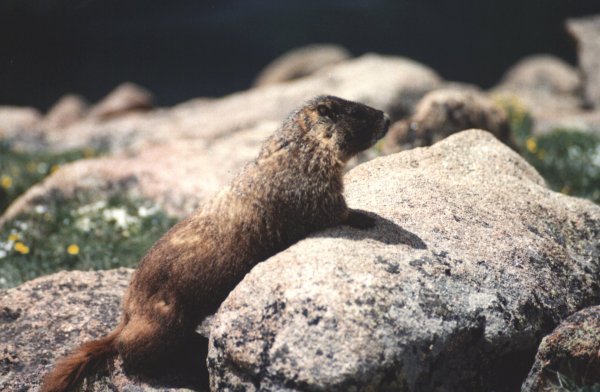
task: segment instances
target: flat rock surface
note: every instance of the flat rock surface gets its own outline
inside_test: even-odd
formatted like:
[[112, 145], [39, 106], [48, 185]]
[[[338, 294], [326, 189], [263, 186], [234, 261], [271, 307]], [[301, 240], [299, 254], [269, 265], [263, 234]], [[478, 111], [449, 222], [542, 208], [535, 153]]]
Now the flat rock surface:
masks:
[[278, 128], [279, 124], [274, 122], [264, 122], [255, 127], [209, 141], [200, 140], [174, 141], [165, 145], [151, 147], [134, 156], [119, 156], [82, 160], [63, 166], [56, 172], [42, 182], [32, 187], [24, 194], [14, 201], [0, 218], [0, 225], [37, 205], [59, 196], [69, 199], [74, 197], [77, 192], [93, 192], [97, 196], [105, 194], [105, 198], [114, 193], [126, 191], [159, 204], [168, 213], [175, 216], [184, 216], [213, 194], [230, 182], [234, 175], [248, 162], [257, 156], [262, 142]]
[[370, 161], [352, 170], [346, 177], [348, 205], [377, 214], [377, 227], [367, 231], [341, 227], [317, 233], [255, 267], [226, 299], [216, 316], [211, 332], [209, 363], [212, 390], [279, 391], [321, 390], [334, 391], [372, 390], [449, 391], [513, 391], [519, 388], [532, 365], [539, 340], [569, 314], [600, 300], [600, 207], [588, 201], [558, 194], [547, 189], [538, 173], [519, 156], [485, 132], [475, 130], [458, 133], [429, 148], [420, 148]]
[[579, 387], [588, 386], [593, 386], [600, 389], [600, 306], [593, 306], [580, 311], [568, 317], [549, 335], [544, 338], [537, 352], [535, 362], [528, 377], [523, 386], [522, 392], [541, 392], [551, 390], [558, 390], [560, 384], [570, 382]]

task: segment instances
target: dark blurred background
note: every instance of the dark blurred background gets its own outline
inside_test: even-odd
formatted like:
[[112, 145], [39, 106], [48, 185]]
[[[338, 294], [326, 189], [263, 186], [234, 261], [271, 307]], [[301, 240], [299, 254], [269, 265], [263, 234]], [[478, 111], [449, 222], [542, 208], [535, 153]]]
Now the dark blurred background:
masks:
[[600, 13], [600, 0], [419, 1], [415, 0], [223, 0], [216, 1], [180, 0], [0, 0], [0, 104], [31, 105], [45, 110], [65, 93], [76, 92], [95, 102], [122, 81], [132, 81], [150, 89], [155, 95], [159, 105], [170, 105], [197, 96], [218, 96], [249, 87], [254, 77], [268, 62], [288, 49], [312, 43], [339, 43], [356, 55], [368, 52], [403, 55], [431, 66], [446, 79], [470, 82], [487, 88], [499, 80], [505, 70], [525, 55], [542, 52], [556, 54], [571, 63], [575, 62], [575, 44], [565, 32], [563, 24], [566, 17]]

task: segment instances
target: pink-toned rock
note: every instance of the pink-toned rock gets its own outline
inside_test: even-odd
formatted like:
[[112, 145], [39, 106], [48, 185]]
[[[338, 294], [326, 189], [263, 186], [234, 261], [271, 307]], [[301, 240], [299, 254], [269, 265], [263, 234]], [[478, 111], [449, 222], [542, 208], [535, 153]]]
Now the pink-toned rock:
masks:
[[593, 133], [600, 135], [600, 110], [594, 111], [581, 111], [573, 114], [555, 115], [547, 115], [536, 119], [533, 129], [535, 134], [544, 134], [557, 129], [570, 130], [574, 130]]
[[[120, 304], [133, 270], [121, 268], [116, 270], [96, 272], [84, 272], [78, 271], [62, 272], [30, 281], [16, 288], [0, 291], [0, 391], [13, 391], [38, 390], [43, 376], [51, 370], [55, 360], [65, 355], [83, 342], [98, 338], [106, 334], [116, 326], [120, 313]], [[157, 391], [152, 383], [127, 377], [123, 370], [121, 361], [117, 358], [111, 369], [110, 377], [91, 378], [83, 389], [91, 392], [114, 391], [133, 391], [146, 392]], [[162, 391], [176, 392], [193, 391], [172, 385], [186, 385], [174, 375], [170, 378], [158, 381]]]
[[41, 119], [41, 115], [39, 111], [33, 108], [27, 107], [5, 106], [0, 106], [0, 139], [22, 139], [25, 133], [32, 137], [37, 137], [38, 133], [36, 128]]
[[577, 48], [580, 68], [583, 76], [583, 90], [586, 102], [588, 106], [600, 109], [600, 15], [569, 19], [566, 24], [567, 30], [573, 35], [577, 42]]
[[517, 391], [528, 373], [541, 337], [568, 315], [600, 299], [598, 244], [600, 240], [600, 207], [591, 202], [551, 192], [537, 172], [517, 154], [485, 131], [472, 130], [455, 134], [430, 147], [411, 150], [373, 160], [353, 169], [345, 178], [348, 206], [370, 212], [376, 219], [376, 226], [367, 231], [341, 226], [312, 235], [258, 265], [235, 288], [221, 306], [212, 322], [208, 363], [213, 390], [276, 391]]
[[274, 60], [263, 69], [254, 82], [254, 86], [261, 86], [289, 81], [310, 75], [319, 70], [328, 66], [342, 62], [351, 58], [350, 53], [344, 48], [338, 45], [328, 44], [314, 44], [290, 50]]
[[163, 144], [175, 139], [196, 139], [211, 140], [253, 127], [265, 121], [281, 122], [303, 102], [317, 95], [329, 94], [361, 102], [385, 111], [394, 119], [403, 117], [412, 111], [417, 101], [425, 94], [441, 84], [441, 78], [430, 68], [406, 58], [369, 54], [334, 65], [306, 77], [285, 83], [265, 86], [232, 94], [218, 99], [196, 101], [191, 105], [184, 104], [168, 109], [157, 109], [146, 112], [129, 112], [120, 116], [99, 121], [90, 118], [58, 131], [47, 131], [45, 135], [48, 148], [58, 150], [87, 147], [102, 147], [112, 152], [121, 151], [138, 151], [156, 144]]
[[70, 94], [62, 97], [49, 109], [45, 116], [41, 125], [42, 128], [56, 128], [61, 129], [73, 124], [83, 119], [87, 112], [88, 108], [88, 104], [80, 95]]
[[274, 122], [267, 122], [232, 135], [210, 141], [196, 140], [184, 140], [174, 141], [166, 145], [149, 148], [134, 156], [118, 156], [78, 161], [64, 166], [42, 182], [32, 187], [9, 207], [0, 219], [0, 225], [23, 212], [60, 194], [68, 199], [76, 196], [77, 192], [91, 192], [105, 197], [118, 192], [129, 192], [133, 195], [154, 201], [172, 215], [182, 216], [190, 212], [207, 198], [225, 186], [245, 164], [256, 157], [263, 141], [280, 126]]
[[577, 386], [582, 391], [593, 391], [600, 390], [600, 306], [592, 306], [576, 313], [561, 322], [557, 328], [543, 339], [538, 350], [534, 364], [521, 390], [523, 392], [561, 391], [560, 385], [569, 382]]
[[578, 70], [557, 57], [549, 55], [532, 55], [521, 60], [507, 71], [500, 83], [490, 91], [500, 98], [511, 98], [515, 97], [524, 104], [527, 110], [537, 118], [547, 115], [568, 114], [576, 112], [581, 109], [583, 102], [581, 98], [581, 82]]
[[144, 111], [152, 108], [153, 97], [151, 93], [142, 87], [130, 82], [126, 82], [118, 86], [103, 99], [91, 108], [89, 114], [92, 117], [103, 119], [110, 117], [118, 116], [131, 111]]

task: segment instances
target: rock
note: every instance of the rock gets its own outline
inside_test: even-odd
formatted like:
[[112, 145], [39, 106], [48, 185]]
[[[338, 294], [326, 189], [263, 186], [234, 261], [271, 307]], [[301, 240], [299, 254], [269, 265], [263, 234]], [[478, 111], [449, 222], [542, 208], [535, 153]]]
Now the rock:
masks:
[[530, 369], [539, 340], [568, 315], [600, 300], [600, 207], [589, 201], [558, 194], [547, 189], [538, 173], [514, 152], [500, 143], [489, 133], [473, 130], [455, 134], [429, 148], [416, 149], [373, 160], [354, 169], [346, 177], [346, 192], [349, 206], [371, 212], [377, 219], [376, 228], [364, 231], [342, 226], [315, 234], [256, 266], [228, 296], [213, 320], [208, 359], [212, 390], [279, 391], [319, 390], [336, 391], [370, 390], [419, 391], [516, 391]]
[[586, 104], [591, 107], [600, 108], [600, 15], [569, 19], [566, 24], [567, 29], [577, 42], [579, 65], [583, 75], [583, 87]]
[[[30, 281], [14, 289], [0, 290], [0, 375], [0, 389], [4, 391], [13, 391], [36, 390], [45, 374], [52, 369], [54, 362], [84, 342], [99, 338], [113, 329], [118, 322], [120, 314], [120, 304], [133, 270], [121, 268], [108, 271], [84, 272], [78, 271], [62, 272]], [[123, 371], [122, 363], [118, 358], [111, 370], [110, 377], [100, 377], [84, 390], [92, 392], [99, 392], [111, 390], [126, 391], [192, 391], [189, 389], [164, 386], [171, 384], [185, 384], [174, 376], [171, 380], [159, 380], [160, 389], [143, 381], [128, 378]]]
[[554, 94], [559, 94], [575, 95], [579, 94], [581, 87], [581, 83], [576, 69], [559, 58], [551, 55], [538, 54], [527, 57], [521, 60], [506, 72], [500, 84], [503, 88], [522, 89], [545, 91]]
[[[565, 320], [549, 335], [543, 339], [537, 353], [534, 365], [522, 388], [522, 392], [538, 392], [554, 390], [560, 390], [559, 386], [567, 380], [580, 388], [586, 386], [590, 387], [595, 384], [595, 388], [600, 388], [600, 305], [587, 308], [572, 315]], [[558, 380], [558, 373], [562, 379]]]
[[95, 272], [64, 272], [33, 280], [13, 289], [0, 291], [1, 315], [0, 342], [0, 389], [15, 391], [37, 386], [45, 373], [50, 370], [55, 359], [66, 354], [75, 346], [85, 341], [100, 337], [116, 325], [122, 295], [130, 277], [131, 270], [120, 269], [111, 271]]
[[424, 96], [417, 105], [414, 113], [410, 118], [396, 122], [391, 127], [384, 140], [383, 150], [386, 154], [410, 148], [431, 145], [452, 134], [471, 128], [480, 128], [490, 132], [507, 145], [514, 146], [511, 136], [507, 115], [504, 110], [483, 94], [470, 89], [442, 89], [433, 91]]
[[43, 119], [43, 128], [56, 128], [61, 129], [77, 122], [83, 119], [88, 109], [88, 104], [82, 97], [74, 94], [70, 94], [64, 96], [51, 107]]
[[550, 115], [539, 118], [535, 121], [533, 128], [533, 133], [541, 135], [545, 134], [557, 129], [570, 130], [575, 130], [585, 132], [594, 133], [600, 136], [600, 110], [595, 111], [584, 111], [574, 114], [556, 115], [552, 116]]
[[577, 111], [582, 107], [581, 92], [581, 83], [579, 74], [576, 69], [559, 58], [549, 55], [535, 55], [524, 58], [507, 71], [499, 84], [491, 92], [502, 98], [517, 97], [535, 117], [549, 115], [572, 113]]
[[31, 141], [31, 143], [36, 143], [40, 136], [37, 130], [37, 126], [41, 118], [41, 115], [38, 110], [28, 107], [0, 106], [0, 140], [5, 140], [15, 142]]
[[127, 82], [118, 86], [103, 99], [91, 108], [89, 114], [92, 117], [103, 119], [110, 117], [118, 116], [128, 112], [135, 111], [146, 110], [152, 108], [153, 97], [151, 93], [145, 89], [131, 82]]
[[370, 54], [340, 63], [306, 77], [282, 84], [269, 85], [229, 95], [219, 99], [197, 101], [167, 109], [157, 109], [146, 112], [132, 112], [98, 121], [92, 117], [59, 131], [45, 130], [46, 148], [56, 151], [87, 147], [102, 148], [112, 153], [121, 152], [136, 153], [156, 144], [164, 144], [175, 139], [195, 139], [210, 140], [223, 137], [258, 125], [266, 121], [280, 122], [305, 101], [321, 94], [330, 94], [361, 102], [385, 111], [395, 120], [409, 114], [418, 100], [425, 94], [441, 84], [439, 76], [428, 67], [405, 58]]
[[263, 69], [254, 82], [254, 86], [261, 86], [289, 81], [310, 75], [319, 70], [328, 66], [347, 60], [353, 56], [344, 48], [338, 45], [330, 44], [315, 44], [293, 49], [277, 58], [270, 63]]
[[104, 200], [116, 193], [129, 192], [135, 196], [151, 200], [159, 205], [168, 213], [180, 217], [189, 213], [208, 197], [229, 183], [232, 178], [245, 164], [256, 157], [263, 141], [276, 130], [279, 124], [274, 122], [266, 122], [252, 128], [209, 142], [200, 140], [190, 141], [174, 141], [165, 145], [152, 147], [135, 156], [119, 156], [77, 161], [63, 166], [42, 182], [34, 186], [12, 203], [0, 218], [0, 225], [39, 204], [44, 204], [57, 197], [68, 199], [76, 198], [79, 192], [92, 193]]

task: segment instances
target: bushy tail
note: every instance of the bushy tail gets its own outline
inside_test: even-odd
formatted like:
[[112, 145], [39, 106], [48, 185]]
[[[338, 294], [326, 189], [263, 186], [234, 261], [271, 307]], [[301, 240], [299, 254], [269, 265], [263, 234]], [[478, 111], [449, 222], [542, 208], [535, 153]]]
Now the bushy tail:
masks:
[[71, 391], [81, 382], [83, 378], [94, 370], [101, 364], [113, 356], [117, 354], [115, 341], [123, 328], [123, 324], [120, 324], [112, 333], [101, 339], [85, 343], [73, 353], [57, 362], [54, 369], [44, 377], [40, 392], [64, 392]]

